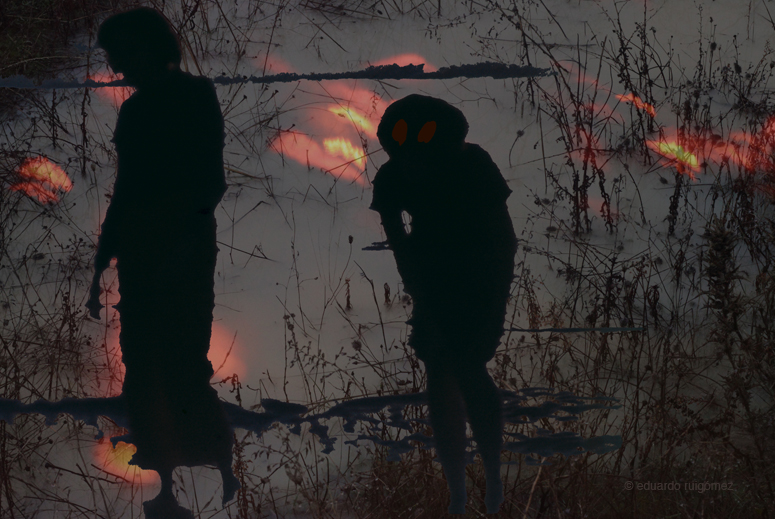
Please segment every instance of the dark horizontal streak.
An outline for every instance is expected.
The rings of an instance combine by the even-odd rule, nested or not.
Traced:
[[[247,83],[265,84],[270,83],[284,83],[305,80],[315,81],[349,79],[393,80],[410,79],[420,80],[491,77],[497,79],[539,77],[555,74],[548,69],[542,69],[530,66],[509,65],[491,62],[483,62],[474,64],[456,65],[441,68],[433,72],[423,72],[424,64],[400,66],[395,64],[369,67],[360,71],[331,73],[310,73],[306,74],[284,73],[259,77],[253,76],[232,77],[220,76],[212,79],[215,84],[225,85]],[[81,82],[56,79],[43,81],[39,86],[24,76],[15,76],[8,78],[0,78],[0,88],[49,89],[116,87],[128,87],[124,80],[117,80],[109,82],[99,82],[89,79]]]
[[[647,327],[602,327],[600,328],[536,328],[532,329],[512,328],[507,329],[507,331],[516,332],[528,332],[532,333],[537,332],[550,332],[565,333],[588,332],[594,331],[602,333],[629,332],[638,332],[645,331]]]

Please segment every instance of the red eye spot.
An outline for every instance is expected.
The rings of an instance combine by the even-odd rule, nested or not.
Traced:
[[[395,124],[392,133],[392,138],[396,141],[401,145],[405,142],[407,135],[408,130],[408,126],[405,120],[401,119]]]
[[[427,143],[431,140],[435,133],[436,129],[436,125],[435,121],[429,121],[424,124],[418,135],[418,142],[422,142]]]

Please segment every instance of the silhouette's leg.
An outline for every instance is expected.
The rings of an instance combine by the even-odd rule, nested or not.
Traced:
[[[169,498],[174,498],[172,490],[172,469],[159,469],[158,473],[160,477],[162,486],[158,497]]]
[[[223,494],[222,505],[224,506],[234,498],[236,493],[241,487],[239,481],[235,476],[232,470],[232,458],[230,454],[227,459],[220,460],[218,463],[218,468],[221,474],[223,489]]]
[[[467,500],[465,484],[465,463],[466,429],[465,414],[461,394],[453,372],[448,366],[426,362],[426,366],[430,420],[436,444],[437,454],[447,480],[450,493],[450,499],[449,514],[464,514]]]
[[[193,513],[189,510],[179,505],[172,492],[172,468],[168,469],[157,469],[161,479],[162,487],[160,493],[153,499],[142,504],[146,519],[194,519]]]
[[[486,503],[488,514],[497,513],[503,500],[503,487],[500,474],[500,456],[502,445],[502,433],[503,427],[501,411],[501,401],[498,389],[486,369],[486,365],[482,364],[477,366],[467,366],[458,369],[459,373],[460,386],[475,440],[484,465],[487,484]]]

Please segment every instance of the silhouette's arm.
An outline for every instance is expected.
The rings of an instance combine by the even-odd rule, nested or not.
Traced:
[[[120,217],[121,207],[120,198],[114,194],[113,198],[107,210],[105,219],[102,225],[97,250],[94,261],[95,274],[101,274],[109,265],[112,258],[116,257],[117,243],[119,239],[118,225],[118,221]]]
[[[408,237],[401,216],[401,212],[397,210],[380,211],[382,225],[388,242],[393,250],[398,254],[402,254],[408,250]]]
[[[373,197],[370,209],[379,213],[384,231],[389,244],[396,254],[400,254],[406,248],[408,236],[405,231],[401,214],[403,204],[401,200],[401,190],[396,181],[397,167],[390,161],[380,168],[373,182]]]
[[[373,182],[374,189],[371,209],[377,211],[380,215],[383,228],[390,247],[393,251],[399,273],[402,278],[407,293],[417,293],[419,277],[416,273],[419,267],[418,262],[415,239],[406,232],[401,214],[404,209],[404,204],[402,200],[402,187],[396,182],[397,166],[389,161],[378,172]]]
[[[384,231],[394,255],[396,265],[404,285],[404,291],[413,296],[424,292],[423,276],[417,250],[417,245],[413,237],[406,232],[400,210],[390,210],[388,211],[380,212]]]

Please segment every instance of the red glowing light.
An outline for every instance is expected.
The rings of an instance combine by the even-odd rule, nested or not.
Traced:
[[[116,107],[120,107],[122,103],[134,93],[134,88],[130,87],[100,87],[93,89],[99,98],[110,103]],[[116,80],[122,79],[123,76],[104,71],[99,71],[87,77],[97,82],[110,82]]]
[[[574,148],[568,151],[568,155],[575,161],[584,165],[589,164],[596,170],[605,171],[608,160],[602,160],[601,154],[603,153],[598,139],[582,127],[577,126],[573,138]]]
[[[650,104],[643,101],[632,93],[626,95],[622,95],[616,94],[615,97],[620,100],[626,102],[631,103],[637,108],[646,112],[652,117],[656,117],[656,111],[653,105]]]
[[[603,218],[606,217],[607,212],[609,217],[614,221],[618,221],[620,215],[617,211],[613,210],[609,203],[606,212],[606,207],[605,200],[600,197],[589,196],[587,200],[587,207],[596,215]]]
[[[115,450],[109,439],[103,438],[94,446],[92,454],[95,461],[95,465],[111,475],[118,476],[133,484],[143,485],[160,483],[160,480],[157,472],[152,470],[143,470],[136,466],[128,464],[137,450],[134,445],[123,442],[117,442]],[[111,436],[125,434],[125,430],[112,431]]]
[[[599,88],[604,91],[610,92],[611,91],[600,86],[596,79],[586,75],[586,74],[576,63],[565,63],[562,68],[568,73],[569,80],[573,83],[580,85],[587,85]]]
[[[10,189],[16,191],[22,191],[29,196],[36,198],[42,203],[53,203],[59,201],[58,191],[69,192],[72,188],[72,183],[66,173],[58,166],[44,157],[27,158],[17,170],[17,174],[25,180],[13,184]]]

